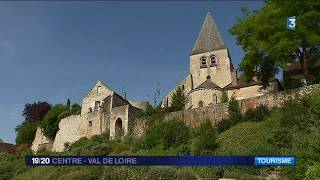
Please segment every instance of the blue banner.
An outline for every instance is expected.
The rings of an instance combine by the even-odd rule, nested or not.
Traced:
[[[87,166],[94,165],[92,166],[103,165],[107,166],[112,165],[141,166],[255,166],[282,166],[295,165],[295,157],[291,156],[281,156],[271,157],[265,156],[261,157],[247,156],[26,156],[26,165],[33,166]]]

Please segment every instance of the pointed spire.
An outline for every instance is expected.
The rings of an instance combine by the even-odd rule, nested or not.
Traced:
[[[225,48],[224,43],[221,37],[220,33],[214,20],[210,12],[208,12],[204,21],[197,39],[192,50],[191,55],[198,54],[202,53],[216,50],[220,49]]]

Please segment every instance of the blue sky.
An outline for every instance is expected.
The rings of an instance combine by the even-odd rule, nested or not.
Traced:
[[[235,17],[242,17],[240,7],[244,5],[252,9],[258,9],[262,7],[263,2],[257,1],[174,2],[61,2],[0,2],[0,113],[0,138],[9,143],[14,143],[16,135],[14,131],[15,126],[23,121],[21,114],[24,104],[38,101],[47,101],[52,104],[59,103],[65,103],[68,97],[73,102],[81,103],[82,98],[97,80],[101,80],[118,92],[127,91],[130,100],[150,100],[159,82],[161,89],[161,96],[163,96],[188,74],[189,68],[189,56],[207,11],[211,11],[225,43],[230,51],[233,63],[238,66],[243,55],[241,48],[236,45],[235,38],[227,32],[236,22]]]

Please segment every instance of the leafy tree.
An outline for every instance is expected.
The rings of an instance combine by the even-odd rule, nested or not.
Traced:
[[[226,91],[223,91],[221,99],[221,102],[224,103],[228,102],[229,100],[228,96]]]
[[[182,89],[180,88],[182,87],[178,87],[178,89],[173,93],[171,98],[172,98],[171,106],[170,107],[170,111],[179,111],[184,109],[186,102],[186,98]]]
[[[232,97],[230,101],[229,102],[228,112],[229,116],[229,120],[231,123],[233,125],[241,121],[242,117],[242,116],[239,105],[238,101],[236,100]]]
[[[17,130],[16,143],[17,145],[24,144],[32,144],[33,141],[36,133],[37,127],[38,127],[40,122],[38,121],[34,121],[36,122],[25,122],[21,124],[18,131]]]
[[[45,114],[50,110],[51,106],[51,105],[46,102],[42,102],[38,101],[38,102],[32,104],[26,103],[22,114],[25,119],[25,121],[37,121],[42,120]]]
[[[265,85],[270,77],[271,78],[278,72],[279,67],[283,67],[286,63],[298,61],[302,68],[304,75],[308,82],[312,82],[313,78],[308,69],[309,65],[319,57],[320,49],[320,11],[320,1],[281,1],[271,0],[265,2],[264,7],[258,11],[249,11],[243,7],[244,17],[238,20],[237,24],[230,29],[230,33],[236,36],[238,45],[241,45],[245,53],[244,58],[240,65],[241,68],[246,76],[251,76],[252,72],[255,68]],[[296,15],[296,30],[294,31],[286,29],[285,25],[287,17]]]
[[[58,125],[61,119],[59,119],[59,115],[68,110],[67,107],[61,104],[56,104],[58,105],[53,106],[49,112],[45,115],[42,125],[43,131],[46,136],[53,139],[55,136],[58,130],[59,130]]]

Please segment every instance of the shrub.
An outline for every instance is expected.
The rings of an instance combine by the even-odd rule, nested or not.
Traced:
[[[228,102],[229,100],[228,96],[226,91],[223,91],[221,99],[221,102],[224,103]]]
[[[315,115],[318,121],[320,121],[320,90],[318,90],[314,92],[313,93],[310,98],[310,108],[311,110]]]
[[[189,129],[183,122],[175,120],[171,120],[171,121],[164,122],[160,122],[156,123],[148,128],[142,143],[143,148],[148,149],[150,149],[160,144],[163,144],[165,150],[166,149],[167,149],[174,146],[175,147],[179,146],[179,145],[188,143],[188,141],[190,137],[190,131]]]
[[[196,138],[197,139],[194,139],[192,146],[192,153],[195,154],[208,154],[212,153],[217,146],[216,140],[217,134],[216,130],[213,126],[209,120],[205,120],[205,121],[201,123],[201,125],[197,128],[196,129],[194,133]]]
[[[311,180],[320,179],[320,163],[316,163],[315,165],[311,166],[308,168],[305,176],[305,180]]]
[[[224,118],[220,120],[219,120],[216,126],[217,126],[217,129],[218,133],[222,133],[224,131],[228,129],[232,126],[232,124],[229,120],[229,118]]]
[[[69,144],[68,150],[71,154],[82,155],[108,155],[114,148],[114,142],[108,140],[105,136],[101,135],[96,135],[89,139],[85,137],[81,138],[77,141],[70,145]]]
[[[298,130],[304,130],[308,131],[309,130],[311,125],[314,124],[314,120],[309,109],[298,102],[293,100],[289,100],[284,106],[282,109],[283,115],[280,119],[280,125],[285,128],[294,128]]]
[[[238,102],[238,101],[233,98],[231,98],[231,100],[229,102],[229,106],[228,110],[229,116],[229,121],[231,121],[232,125],[233,125],[241,121],[242,117],[240,109]]]
[[[261,105],[257,106],[254,110],[251,109],[246,112],[243,118],[244,120],[248,120],[257,122],[262,121],[269,115],[269,111],[268,107],[263,105]]]

